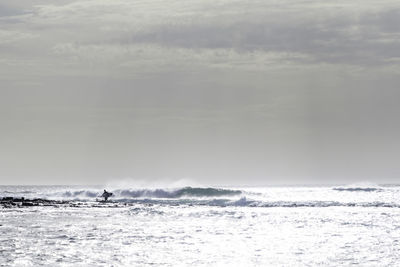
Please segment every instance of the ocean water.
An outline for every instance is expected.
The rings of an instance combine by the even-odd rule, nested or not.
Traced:
[[[343,186],[320,186],[229,188],[195,188],[191,187],[150,189],[140,188],[123,188],[111,190],[114,194],[107,203],[99,202],[103,188],[74,186],[0,186],[0,197],[19,197],[69,201],[47,206],[0,206],[0,266],[299,266],[347,266],[351,265],[370,266],[400,266],[400,187],[393,185]]]

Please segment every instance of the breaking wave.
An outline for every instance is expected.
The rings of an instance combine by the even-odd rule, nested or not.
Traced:
[[[347,188],[339,187],[337,188],[333,188],[333,190],[340,191],[357,192],[369,192],[380,191],[383,189],[372,187],[365,187],[367,188],[359,187],[351,187]]]
[[[97,186],[81,188],[64,186],[36,188],[29,190],[31,188],[9,188],[0,189],[0,198],[9,197],[31,199],[43,199],[51,201],[65,201],[74,205],[81,202],[88,206],[95,206],[114,205],[119,206],[141,204],[152,204],[164,206],[170,205],[177,206],[182,205],[197,206],[236,207],[290,208],[315,207],[319,208],[330,207],[373,207],[400,208],[400,203],[396,197],[400,192],[399,188],[389,188],[377,185],[366,185],[355,184],[332,187],[310,188],[299,190],[293,190],[290,195],[286,192],[290,189],[274,188],[230,188],[208,187],[189,187],[148,189],[140,188],[115,188],[110,190],[114,195],[105,203],[101,204],[103,189]]]
[[[99,195],[99,193],[97,192],[86,190],[81,190],[77,191],[67,191],[61,194],[63,195],[60,196],[64,197],[71,198],[71,197],[76,198],[82,197],[87,198],[89,197],[90,198],[98,197]],[[53,195],[57,195],[57,192],[56,194]]]
[[[359,182],[361,183],[356,183],[335,187],[332,189],[336,191],[349,192],[380,192],[384,190],[382,187],[374,183],[366,182]]]
[[[239,190],[224,189],[218,188],[208,188],[186,187],[183,188],[175,189],[122,189],[112,190],[113,196],[114,199],[149,198],[156,198],[170,199],[188,197],[204,198],[215,197],[224,197],[239,195],[243,192]],[[54,197],[73,198],[91,198],[100,197],[102,191],[84,190],[80,190],[78,191],[65,191],[61,193],[54,193],[52,196]]]
[[[231,196],[238,195],[242,193],[242,191],[238,190],[223,189],[217,188],[201,188],[185,187],[178,189],[173,190],[163,189],[159,189],[151,190],[147,189],[133,190],[117,190],[113,191],[116,196],[124,197],[141,198],[170,198],[193,197],[212,197]]]

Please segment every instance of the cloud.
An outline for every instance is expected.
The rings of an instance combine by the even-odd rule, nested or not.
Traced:
[[[0,114],[3,128],[0,134],[3,149],[0,155],[8,169],[2,173],[9,177],[29,175],[54,179],[59,172],[81,178],[84,168],[96,181],[106,176],[139,177],[149,173],[153,176],[187,177],[194,173],[206,177],[242,177],[243,181],[249,177],[306,176],[314,171],[317,175],[348,173],[390,175],[395,173],[398,148],[399,80],[399,0],[316,1],[214,0],[155,0],[149,1],[109,0],[20,0],[0,2]],[[30,168],[20,168],[21,162],[28,163]]]
[[[20,14],[20,11],[18,9],[11,7],[10,7],[6,5],[0,4],[0,17],[12,16],[15,15]]]
[[[34,38],[35,36],[35,35],[31,33],[27,33],[22,31],[4,30],[0,29],[0,45],[4,44],[8,44],[18,42],[22,40],[27,39]]]
[[[311,1],[296,5],[285,0],[279,5],[262,1],[257,1],[247,4],[242,1],[195,1],[188,4],[178,1],[137,2],[125,1],[91,1],[87,0],[63,5],[44,5],[36,7],[36,16],[31,19],[34,25],[50,29],[56,27],[68,32],[71,37],[84,44],[106,46],[110,43],[123,47],[127,44],[148,44],[159,47],[192,49],[195,54],[197,49],[226,49],[245,53],[255,51],[269,53],[303,54],[303,58],[313,58],[315,62],[375,65],[390,61],[399,47],[398,11],[389,3],[375,8],[360,8],[358,3],[350,5],[342,1],[334,5]],[[295,62],[300,57],[296,56],[292,58]]]
[[[0,51],[4,63],[21,61],[34,62],[43,68],[43,72],[59,70],[60,76],[64,73],[98,75],[115,70],[120,75],[132,75],[133,70],[144,72],[181,71],[188,68],[211,69],[239,69],[257,71],[268,71],[272,69],[309,68],[320,68],[328,65],[362,69],[375,68],[398,71],[400,41],[399,12],[395,1],[388,1],[376,6],[374,1],[338,1],[334,2],[306,1],[299,3],[288,1],[273,2],[257,0],[249,3],[244,1],[213,1],[209,0],[185,2],[181,1],[156,1],[100,0],[62,1],[55,3],[51,1],[38,0],[31,2],[26,1],[21,4],[3,4],[0,9],[9,10],[0,27],[1,43]],[[19,16],[23,11],[28,13]]]

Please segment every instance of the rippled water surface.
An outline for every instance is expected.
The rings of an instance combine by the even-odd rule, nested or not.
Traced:
[[[35,194],[41,197],[50,196],[70,200],[73,205],[0,208],[0,265],[5,266],[143,266],[152,265],[175,266],[305,266],[326,265],[330,266],[358,264],[362,266],[394,266],[400,262],[400,230],[399,187],[391,186],[372,189],[352,187],[294,187],[233,189],[241,193],[212,194],[213,190],[193,195],[187,194],[168,197],[157,195],[153,189],[144,195],[127,196],[116,193],[112,203],[95,202],[91,194],[73,192],[95,192],[97,188],[42,188],[0,187],[1,196]],[[70,191],[69,197],[62,194]]]

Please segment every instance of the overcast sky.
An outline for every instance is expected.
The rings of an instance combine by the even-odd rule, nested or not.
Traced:
[[[400,182],[400,2],[396,0],[298,0],[150,0],[14,0],[0,0],[0,184],[99,184],[122,180],[169,181],[184,179],[202,184],[245,185],[300,183],[350,183],[368,181],[378,183]]]

